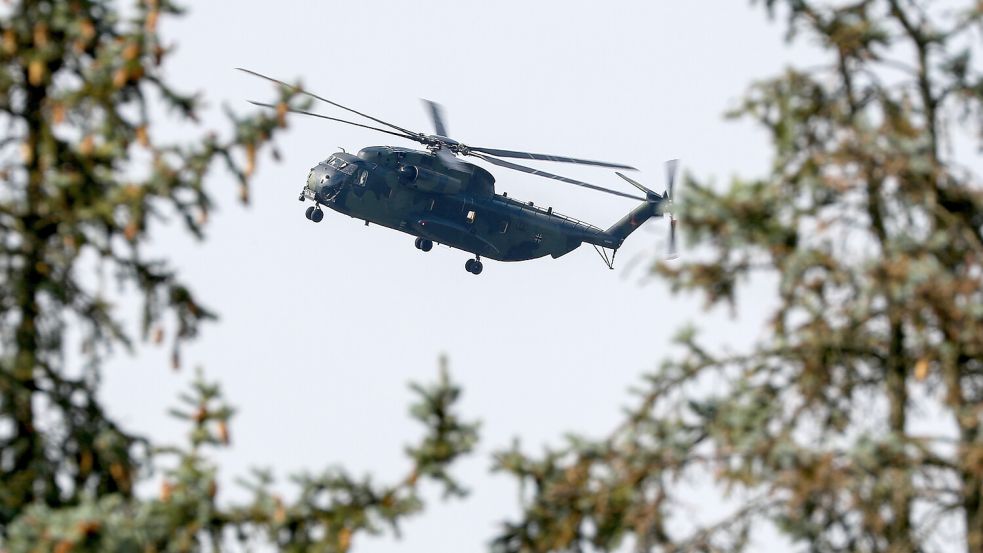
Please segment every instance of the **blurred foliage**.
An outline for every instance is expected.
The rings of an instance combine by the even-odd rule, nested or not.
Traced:
[[[188,448],[172,447],[154,449],[155,458],[174,457],[174,467],[164,473],[158,499],[127,498],[120,494],[86,494],[72,507],[53,507],[39,503],[32,504],[7,528],[9,553],[44,550],[61,551],[171,551],[220,550],[233,540],[246,547],[274,544],[279,551],[348,552],[357,533],[377,534],[387,527],[398,535],[399,521],[423,508],[418,485],[427,479],[443,484],[449,495],[461,496],[465,492],[447,473],[448,466],[461,455],[471,451],[477,440],[477,425],[460,421],[454,410],[461,391],[442,370],[439,381],[430,386],[411,386],[418,398],[410,411],[427,429],[419,445],[406,449],[412,468],[406,477],[391,485],[374,484],[369,478],[357,479],[340,468],[329,469],[320,474],[303,474],[293,478],[297,496],[290,500],[274,491],[272,474],[259,470],[240,482],[253,498],[245,505],[218,502],[217,468],[208,459],[208,449],[230,444],[229,422],[234,410],[225,403],[218,386],[198,376],[188,394],[180,396],[181,405],[171,413],[191,426]]]
[[[959,160],[960,143],[983,145],[983,76],[979,64],[983,4],[902,0],[764,0],[756,3],[786,21],[790,41],[804,36],[828,54],[826,66],[794,69],[754,85],[732,115],[758,121],[772,139],[775,161],[769,175],[720,188],[689,179],[679,213],[693,248],[688,260],[654,267],[675,290],[701,293],[709,306],[739,307],[742,284],[762,274],[774,277],[777,299],[763,339],[736,353],[707,347],[693,328],[676,337],[683,353],[646,378],[623,424],[602,440],[570,436],[564,445],[533,456],[517,445],[496,455],[494,467],[521,484],[522,512],[495,536],[491,548],[503,552],[610,550],[741,551],[756,549],[773,535],[810,551],[983,551],[983,192],[979,178]],[[0,344],[0,548],[12,551],[186,551],[218,548],[230,541],[294,551],[347,551],[358,532],[398,531],[398,521],[422,508],[419,483],[431,479],[452,496],[464,493],[447,468],[476,443],[477,427],[455,414],[460,391],[445,375],[433,387],[413,387],[420,400],[410,412],[427,430],[418,444],[406,448],[411,467],[406,477],[386,486],[338,469],[295,477],[296,496],[285,497],[263,470],[243,481],[252,499],[242,504],[221,503],[211,449],[229,443],[231,410],[217,386],[199,377],[173,413],[191,426],[187,446],[160,447],[128,433],[107,416],[97,395],[101,359],[114,348],[133,345],[99,274],[112,273],[120,294],[136,292],[143,300],[142,339],[158,343],[170,337],[176,367],[181,347],[211,315],[162,259],[147,258],[148,224],[176,215],[192,235],[201,236],[212,204],[203,182],[216,161],[236,176],[244,203],[258,154],[282,127],[294,94],[283,87],[274,112],[243,118],[230,113],[233,128],[224,135],[197,129],[200,98],[171,89],[159,69],[171,51],[157,34],[160,17],[182,14],[167,0],[143,0],[123,17],[111,1],[52,0],[11,2],[0,17],[0,115],[7,128],[0,143]],[[199,137],[180,143],[161,142],[154,119],[164,106]],[[138,497],[133,486],[150,475],[155,459],[166,465],[158,498]],[[79,333],[83,356],[66,357],[69,329]],[[721,497],[711,506],[693,504],[711,482]]]
[[[192,423],[189,449],[158,447],[124,430],[106,412],[98,394],[101,360],[116,347],[132,348],[135,338],[120,318],[116,301],[128,295],[142,299],[141,339],[155,343],[170,342],[174,369],[181,365],[180,345],[197,334],[201,323],[214,317],[163,259],[148,253],[150,224],[178,219],[192,236],[202,238],[213,203],[204,183],[217,163],[238,181],[240,202],[249,201],[249,181],[263,147],[271,147],[273,136],[285,127],[287,108],[301,107],[292,88],[280,87],[275,110],[242,118],[226,109],[231,125],[224,133],[203,129],[199,123],[202,97],[177,90],[164,78],[163,65],[173,50],[158,33],[163,18],[182,16],[183,10],[169,0],[140,0],[124,9],[107,0],[23,0],[0,5],[0,182],[0,503],[0,551],[95,550],[186,551],[233,534],[246,541],[258,536],[287,550],[345,551],[358,531],[376,532],[421,508],[416,484],[420,478],[437,480],[453,496],[463,491],[447,473],[447,466],[475,444],[476,427],[459,421],[453,408],[460,391],[445,376],[432,388],[414,388],[422,400],[412,413],[428,430],[422,443],[408,450],[414,469],[404,481],[388,487],[357,479],[340,470],[298,477],[299,497],[289,502],[271,491],[269,475],[259,474],[249,483],[256,499],[244,506],[217,504],[215,471],[203,451],[227,442],[231,412],[216,387],[199,379],[174,414]],[[177,466],[166,474],[159,500],[146,501],[134,496],[134,485],[151,474],[154,459],[175,456]],[[164,135],[184,136],[178,143],[162,139]]]
[[[691,244],[691,255],[680,264],[660,263],[654,268],[674,290],[701,293],[708,306],[725,305],[738,312],[742,285],[759,275],[772,275],[778,300],[761,340],[739,353],[713,351],[690,329],[678,335],[684,354],[649,377],[625,423],[604,440],[577,438],[538,457],[515,447],[498,455],[496,467],[524,483],[522,517],[506,523],[493,545],[502,552],[634,549],[641,551],[754,551],[776,535],[808,551],[983,551],[983,183],[957,157],[959,144],[983,145],[983,73],[980,66],[983,2],[841,1],[771,0],[763,3],[771,15],[786,17],[790,41],[803,36],[826,52],[827,65],[793,70],[754,85],[732,116],[753,119],[768,132],[775,150],[771,175],[717,187],[690,180],[681,202],[681,221]],[[699,504],[712,495],[711,481],[722,498],[712,506]]]
[[[161,66],[171,50],[157,34],[161,17],[181,14],[178,8],[166,0],[138,2],[125,20],[111,2],[67,0],[8,2],[0,19],[0,123],[6,128],[0,146],[0,345],[0,531],[26,505],[39,500],[50,506],[77,503],[85,493],[131,495],[135,475],[146,454],[146,442],[121,430],[106,414],[97,396],[99,359],[115,346],[130,347],[134,339],[117,318],[112,293],[104,283],[106,272],[114,276],[119,292],[135,291],[143,298],[142,337],[158,342],[171,334],[174,364],[179,365],[179,343],[197,334],[199,323],[213,317],[162,259],[146,257],[149,222],[177,215],[192,234],[200,237],[211,205],[203,180],[214,162],[221,161],[239,179],[241,200],[248,200],[248,179],[254,168],[257,152],[284,123],[270,114],[235,120],[227,137],[194,129],[197,139],[178,143],[157,141],[154,117],[167,110],[176,119],[194,125],[201,99],[177,91],[164,81]],[[75,334],[83,352],[69,367],[64,354],[68,330]],[[289,102],[291,94],[284,90],[281,101]]]

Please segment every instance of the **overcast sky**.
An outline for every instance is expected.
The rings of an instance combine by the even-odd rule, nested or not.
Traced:
[[[757,322],[771,301],[766,287],[747,295],[735,320],[726,312],[703,312],[698,298],[673,298],[659,281],[646,281],[644,267],[665,248],[666,222],[653,221],[626,241],[611,272],[587,245],[562,258],[516,263],[487,262],[477,278],[463,270],[468,254],[441,246],[421,254],[410,236],[328,212],[318,226],[307,221],[297,197],[310,167],[341,147],[351,152],[368,145],[412,146],[366,130],[296,117],[281,142],[282,162],[261,159],[250,208],[237,205],[234,181],[216,171],[210,187],[219,206],[203,244],[165,227],[154,244],[221,316],[184,355],[184,369],[171,372],[166,349],[144,346],[133,356],[119,355],[105,371],[104,398],[129,429],[166,441],[182,439],[183,428],[164,414],[199,366],[223,384],[228,397],[240,410],[232,426],[233,446],[220,454],[223,499],[242,497],[231,482],[254,466],[272,467],[279,476],[338,465],[391,482],[408,470],[401,448],[420,434],[405,412],[411,398],[406,382],[433,380],[440,353],[449,356],[453,377],[464,385],[463,414],[483,421],[479,451],[453,470],[474,492],[465,502],[431,503],[425,514],[405,524],[401,550],[437,552],[482,551],[502,520],[517,516],[516,488],[509,478],[489,474],[490,452],[507,447],[515,436],[535,452],[571,431],[601,437],[618,423],[633,384],[667,355],[670,336],[685,323],[696,323],[714,343],[740,347],[762,334]],[[762,8],[721,0],[611,2],[447,1],[269,2],[195,1],[186,19],[165,22],[163,32],[179,46],[166,74],[186,89],[203,91],[214,108],[225,102],[245,112],[247,99],[270,100],[274,91],[267,83],[232,70],[239,65],[289,80],[300,78],[312,91],[408,128],[431,132],[420,97],[443,103],[450,135],[466,143],[616,161],[639,166],[638,180],[662,191],[665,159],[680,158],[682,171],[723,184],[731,175],[760,176],[770,163],[766,135],[748,123],[725,122],[722,116],[753,80],[773,75],[789,64],[816,61],[807,48],[787,49],[781,25],[769,23]],[[606,228],[635,206],[633,202],[490,166],[498,189]],[[542,163],[543,169],[609,186],[624,185],[608,170]],[[358,537],[354,547],[361,552],[393,551],[391,539]],[[699,515],[708,497],[696,496],[691,509]]]

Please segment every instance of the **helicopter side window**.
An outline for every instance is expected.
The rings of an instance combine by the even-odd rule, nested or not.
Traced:
[[[359,177],[358,184],[361,186],[365,186],[368,176],[368,171],[363,170],[360,175]]]
[[[502,221],[501,222],[499,226],[499,231],[501,234],[505,234],[508,230],[510,221],[506,219]]]
[[[473,210],[467,212],[467,220],[469,224],[474,223],[476,216],[476,212]]]

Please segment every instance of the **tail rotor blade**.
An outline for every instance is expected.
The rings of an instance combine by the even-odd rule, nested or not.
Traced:
[[[677,220],[671,217],[670,220],[669,235],[668,250],[666,259],[676,259],[678,256],[676,245],[676,226]]]
[[[679,159],[674,159],[666,162],[667,184],[667,197],[671,203],[674,198],[674,186],[678,163]]]
[[[676,238],[676,230],[677,220],[674,215],[674,188],[678,164],[678,159],[674,159],[666,162],[667,181],[667,187],[665,197],[668,201],[666,209],[669,215],[669,235],[667,259],[676,259],[678,256]]]

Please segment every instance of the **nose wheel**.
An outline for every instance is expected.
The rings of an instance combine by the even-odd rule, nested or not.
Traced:
[[[479,257],[475,259],[470,259],[465,263],[465,268],[468,272],[478,276],[482,272],[483,268],[483,264],[481,262]]]
[[[433,243],[431,240],[422,238],[417,238],[415,242],[415,247],[425,252],[429,252],[433,247]]]
[[[320,222],[323,218],[324,213],[319,207],[309,206],[305,213],[306,218],[316,223]]]

